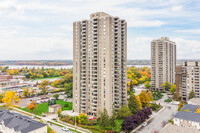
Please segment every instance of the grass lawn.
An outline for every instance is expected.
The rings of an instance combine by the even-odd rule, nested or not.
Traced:
[[[36,108],[36,115],[37,115],[41,116],[43,112],[44,113],[47,113],[48,111],[48,103],[41,103],[43,104],[38,104],[38,107]],[[62,100],[57,100],[57,104],[63,105],[62,106],[62,111],[67,110],[72,110],[72,103],[70,102],[66,102]],[[28,112],[32,112],[26,107],[21,110],[23,110]],[[68,107],[64,107],[65,104],[68,104]],[[35,110],[33,111],[34,113],[35,111]]]
[[[124,120],[122,119],[117,119],[117,125],[114,129],[115,132],[119,133],[121,130],[121,125]],[[94,126],[98,128],[101,129],[99,126],[100,125],[98,124]],[[112,127],[107,127],[104,129],[108,129],[112,130]]]

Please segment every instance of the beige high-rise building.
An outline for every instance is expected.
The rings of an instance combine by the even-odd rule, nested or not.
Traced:
[[[198,98],[199,98],[200,94],[200,77],[199,79],[200,71],[200,62],[196,62],[195,61],[191,62],[184,62],[182,68],[182,99],[184,100],[188,100],[189,94],[192,90],[195,92],[195,97]]]
[[[155,90],[163,90],[162,85],[164,83],[167,81],[173,84],[175,84],[175,76],[176,58],[176,46],[175,42],[170,41],[169,38],[165,37],[160,38],[162,39],[153,40],[151,43],[151,70],[152,68],[151,75],[151,81],[152,89]]]
[[[107,14],[103,12],[98,12],[90,15],[90,19],[86,20],[78,21],[73,23],[73,88],[73,108],[75,112],[96,116],[105,109],[107,110],[109,115],[112,115],[112,108],[119,109],[122,105],[127,104],[127,24],[125,20],[118,17],[114,17]]]

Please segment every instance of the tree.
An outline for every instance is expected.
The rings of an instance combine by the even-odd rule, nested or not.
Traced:
[[[78,117],[78,121],[81,125],[82,124],[85,122],[86,122],[87,118],[87,115],[85,113],[81,113]]]
[[[42,90],[42,93],[45,94],[47,93],[47,86],[50,84],[48,80],[43,80],[39,86],[39,88],[43,89]]]
[[[178,111],[182,111],[181,110],[183,106],[183,103],[181,101],[178,106]]]
[[[134,85],[137,85],[138,83],[138,81],[134,79],[132,81]]]
[[[23,89],[23,93],[22,91],[24,97],[29,97],[30,95],[29,88],[27,87]]]
[[[34,100],[27,106],[30,111],[32,112],[37,106],[36,102]]]
[[[110,125],[112,128],[113,131],[113,128],[117,126],[116,119],[117,115],[114,108],[113,107],[112,116],[110,118],[109,123],[110,121]]]
[[[60,88],[61,80],[55,80],[51,85],[54,87],[59,88]]]
[[[142,104],[140,100],[140,97],[138,96],[136,96],[137,102],[138,100],[139,108],[142,109]]]
[[[132,114],[129,108],[125,105],[123,105],[118,111],[117,116],[119,119],[123,119],[127,117],[132,115]]]
[[[167,82],[166,82],[162,84],[162,87],[167,91],[169,91],[172,85],[171,83]]]
[[[62,111],[60,107],[58,111],[57,112],[59,118],[61,115],[61,113]]]
[[[142,103],[142,106],[143,108],[148,106],[149,108],[150,104],[150,99],[147,93],[145,92],[147,91],[142,91],[139,95],[141,103]]]
[[[20,99],[15,92],[11,91],[7,91],[5,94],[4,98],[2,99],[3,103],[5,103],[9,106],[11,106],[13,101],[13,103],[18,103]]]
[[[104,129],[105,129],[105,127],[109,126],[109,117],[106,109],[104,109],[104,110],[101,114],[99,122],[99,126]]]
[[[128,100],[128,106],[130,109],[132,113],[133,114],[137,113],[140,109],[140,108],[137,98],[136,100],[136,96],[133,94],[131,94],[129,99]]]
[[[151,86],[149,81],[147,81],[143,84],[145,84],[145,88],[147,89],[151,89]]]
[[[149,100],[152,101],[153,101],[153,95],[151,91],[148,91],[148,94],[147,92]]]
[[[195,97],[195,94],[193,90],[189,93],[189,99],[191,99]]]
[[[54,94],[53,97],[57,100],[58,100],[59,94]]]
[[[53,104],[56,104],[57,103],[55,98],[53,101]]]
[[[133,114],[133,115],[126,118],[125,119],[122,123],[121,125],[122,129],[122,131],[129,132],[133,130],[135,128],[140,124],[145,121],[145,120],[149,118],[149,117],[152,113],[150,108],[148,107],[146,108],[144,108],[139,111],[135,114]]]
[[[0,103],[4,102],[2,100],[4,96],[3,94],[0,94]]]
[[[176,85],[175,84],[171,87],[170,92],[170,93],[174,94],[174,93],[176,90]]]
[[[71,83],[65,83],[64,85],[64,89],[65,93],[68,97],[72,97],[73,93],[73,84]]]

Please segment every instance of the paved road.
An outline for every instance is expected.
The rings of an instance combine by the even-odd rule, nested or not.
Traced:
[[[164,108],[161,112],[154,114],[153,115],[153,119],[149,121],[146,127],[143,127],[136,131],[138,132],[135,133],[151,133],[155,131],[160,131],[163,127],[163,123],[165,122],[169,122],[167,121],[173,117],[173,116],[177,111],[177,105],[173,105],[169,103],[165,103],[164,101],[167,97],[167,95],[165,94],[162,99],[157,102],[161,104],[161,106],[162,104]]]
[[[56,125],[50,125],[51,128],[57,133],[75,133],[72,131],[62,131],[64,130],[60,129],[62,128]]]

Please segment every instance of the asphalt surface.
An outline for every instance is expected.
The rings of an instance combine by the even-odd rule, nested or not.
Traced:
[[[72,131],[63,131],[62,128],[56,125],[48,125],[57,133],[75,133]]]

